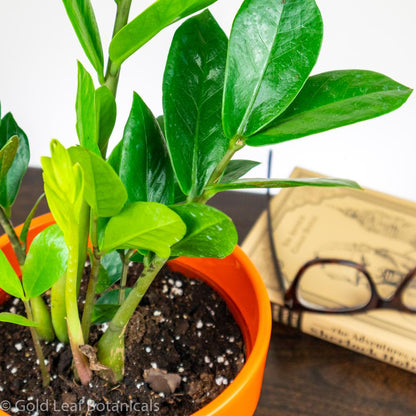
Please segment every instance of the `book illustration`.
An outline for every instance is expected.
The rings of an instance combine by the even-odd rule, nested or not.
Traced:
[[[384,235],[390,238],[395,238],[404,241],[408,241],[416,250],[416,225],[409,222],[398,216],[393,216],[381,211],[364,209],[362,210],[354,208],[341,208],[338,210],[348,217],[357,221],[367,230],[377,234]]]

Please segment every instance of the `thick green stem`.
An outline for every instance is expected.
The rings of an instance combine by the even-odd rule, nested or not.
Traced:
[[[218,164],[211,175],[209,180],[206,186],[210,186],[215,184],[219,182],[228,164],[236,152],[244,147],[245,145],[243,138],[237,136],[230,140],[229,147],[221,161]],[[194,197],[189,195],[188,202],[206,203],[215,193],[205,191],[202,195]]]
[[[5,232],[8,236],[13,249],[17,259],[20,266],[24,265],[26,254],[22,246],[19,238],[15,232],[14,228],[4,209],[0,205],[0,223],[3,228]]]
[[[134,250],[129,250],[125,253],[121,254],[120,255],[122,262],[122,271],[120,283],[119,301],[119,305],[123,304],[125,300],[125,293],[127,281],[128,272],[129,268],[130,257],[134,254]]]
[[[91,216],[90,209],[89,205],[83,200],[79,221],[78,230],[80,240],[78,252],[78,284],[77,288],[79,294],[79,291],[87,257],[87,251],[89,239],[90,220]]]
[[[52,324],[51,319],[51,315],[49,310],[41,296],[38,296],[30,299],[30,304],[33,316],[33,320],[38,324],[36,330],[42,340],[51,342],[55,339],[55,335]]]
[[[65,287],[65,303],[67,315],[67,320],[68,334],[77,374],[82,384],[85,385],[90,382],[92,375],[86,358],[81,352],[79,347],[84,344],[84,339],[80,320],[77,300],[78,296],[78,261],[79,245],[78,236],[74,236],[73,240],[68,246],[69,253]]]
[[[50,383],[50,376],[45,363],[45,360],[41,345],[38,334],[34,327],[30,327],[30,330],[36,354],[38,359],[41,372],[42,380],[43,387],[47,387]],[[28,319],[33,320],[33,316],[32,312],[31,307],[28,301],[24,301],[25,308]]]
[[[56,335],[60,342],[67,343],[69,342],[66,320],[65,292],[66,275],[65,273],[51,288],[51,315],[53,327]]]
[[[98,239],[97,224],[98,218],[95,216],[93,216],[91,224],[91,239],[93,247],[91,259],[91,269],[86,296],[82,318],[82,327],[84,339],[88,342],[90,330],[92,315],[93,310],[96,298],[96,287],[98,279],[101,261],[101,256],[98,245]]]
[[[162,267],[166,263],[167,259],[163,259],[156,256],[150,264],[144,270],[124,302],[120,307],[110,323],[108,329],[101,338],[98,344],[98,357],[100,362],[113,370],[116,381],[122,380],[124,373],[124,335],[126,327],[129,321],[147,290]]]
[[[117,10],[115,22],[113,32],[113,38],[121,28],[122,29],[127,23],[132,0],[119,0],[117,3]],[[110,90],[113,94],[115,98],[117,89],[120,73],[120,66],[114,63],[109,56],[105,80],[105,84]]]

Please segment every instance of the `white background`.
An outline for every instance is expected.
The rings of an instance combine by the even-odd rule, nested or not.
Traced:
[[[60,0],[0,0],[0,97],[3,114],[11,110],[21,127],[25,130],[31,143],[31,166],[39,166],[40,155],[48,155],[50,138],[57,138],[67,146],[77,143],[75,128],[76,58],[94,73],[77,41]],[[402,108],[384,117],[274,146],[273,177],[286,177],[296,165],[333,176],[344,177],[356,180],[362,185],[416,201],[416,93]],[[416,0],[316,0],[323,16],[325,31],[321,54],[313,73],[337,69],[369,69],[383,73],[412,88],[416,87]],[[133,90],[138,92],[156,115],[161,113],[161,80],[169,46],[176,24],[161,33],[125,63],[123,67],[117,100],[118,106],[118,121],[112,137],[112,145],[118,142],[130,108]],[[105,51],[111,35],[115,8],[114,0],[93,0]],[[209,8],[228,35],[233,17],[241,4],[241,0],[220,0]],[[244,148],[237,156],[264,162],[262,166],[253,170],[250,176],[261,177],[266,175],[267,148]],[[131,18],[150,4],[150,0],[133,0]]]

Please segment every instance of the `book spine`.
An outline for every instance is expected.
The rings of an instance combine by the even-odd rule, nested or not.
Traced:
[[[346,324],[347,320],[336,320],[328,315],[312,313],[306,313],[291,311],[285,307],[276,303],[272,303],[272,313],[274,321],[299,330],[304,333],[362,354],[367,356],[414,373],[416,373],[416,350],[411,348],[403,348],[398,341],[396,344],[390,343],[392,334],[387,332],[383,334],[382,333],[374,334],[371,331],[359,330],[355,328],[353,323]]]

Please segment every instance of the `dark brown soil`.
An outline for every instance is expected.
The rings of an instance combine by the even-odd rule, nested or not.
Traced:
[[[192,414],[216,397],[235,378],[245,361],[244,346],[241,332],[221,298],[206,284],[166,270],[156,279],[128,328],[126,336],[126,375],[123,385],[110,386],[96,375],[89,386],[82,387],[72,379],[70,349],[57,341],[44,346],[52,378],[51,387],[42,389],[29,331],[9,324],[0,323],[0,406],[10,414],[37,416],[60,415],[174,415],[183,416]],[[158,387],[152,384],[150,380],[144,381],[144,371],[152,368],[164,369],[179,385],[173,393],[156,391]],[[22,314],[21,301],[14,300],[7,303],[3,309]],[[101,328],[97,328],[96,334],[91,337],[96,339]],[[165,375],[161,373],[162,389]]]

